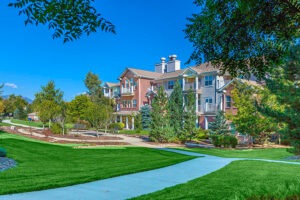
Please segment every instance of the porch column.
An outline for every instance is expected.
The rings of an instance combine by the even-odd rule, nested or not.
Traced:
[[[131,121],[132,123],[132,130],[134,130],[134,117],[133,116]]]
[[[126,116],[126,129],[128,129],[128,116]]]
[[[195,90],[196,90],[200,89],[198,87],[198,82],[199,84],[198,79],[198,74],[195,79],[195,88],[196,86]]]
[[[111,98],[111,89],[109,87],[108,91],[109,89],[109,98]]]
[[[182,81],[182,91],[186,90],[185,89],[185,78],[183,76]]]
[[[120,115],[120,122],[123,123],[122,119],[122,115]]]
[[[118,116],[116,114],[115,119],[115,123],[117,123],[117,120]]]
[[[196,109],[196,114],[198,111],[198,96],[197,91],[195,95],[196,95],[195,101],[196,105],[196,108],[195,106]]]
[[[205,130],[208,130],[208,119],[206,115],[204,121],[205,119]]]

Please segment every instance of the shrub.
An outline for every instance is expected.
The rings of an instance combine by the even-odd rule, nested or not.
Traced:
[[[296,140],[295,141],[291,141],[292,147],[294,147],[288,150],[288,151],[297,155],[300,155],[300,141]]]
[[[208,139],[209,137],[208,130],[205,130],[201,128],[197,129],[197,132],[195,136],[195,139],[199,140],[204,139]]]
[[[119,122],[117,123],[111,123],[109,126],[110,129],[117,130],[123,130],[125,125],[123,124],[125,123]]]
[[[61,134],[62,132],[62,128],[60,124],[58,123],[54,123],[52,124],[50,129],[53,134]]]
[[[223,138],[223,142],[224,148],[229,148],[231,144],[231,138],[233,138],[229,135],[224,135]]]
[[[236,148],[237,144],[238,144],[238,140],[235,136],[231,135],[230,138],[230,144],[232,148]]]
[[[212,141],[212,144],[216,147],[221,147],[223,143],[223,135],[212,134],[210,137]]]
[[[5,149],[4,148],[0,148],[0,157],[6,157],[6,153],[7,154]]]

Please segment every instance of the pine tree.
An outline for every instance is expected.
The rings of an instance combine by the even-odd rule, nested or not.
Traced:
[[[177,137],[180,138],[183,133],[183,96],[182,89],[180,85],[179,81],[176,81],[175,86],[174,84],[174,89],[170,96],[169,101],[168,111],[170,116],[170,126],[174,128],[174,131]]]
[[[173,140],[175,136],[173,130],[173,129],[170,125],[169,117],[167,109],[168,107],[168,98],[165,92],[163,87],[161,86],[158,91],[152,102],[152,106],[151,117],[152,117],[151,128],[149,136],[151,140],[161,142],[168,142]]]
[[[150,128],[151,120],[151,107],[149,105],[146,105],[142,106],[140,111],[141,115],[141,120],[143,130],[144,129],[148,129]]]
[[[209,128],[209,130],[211,134],[216,134],[220,135],[221,134],[225,134],[229,132],[228,127],[227,123],[226,125],[226,120],[225,115],[223,111],[219,111],[216,116],[215,119],[215,121],[210,123]]]
[[[186,95],[185,102],[185,107],[183,115],[184,119],[184,133],[181,137],[180,139],[182,140],[186,140],[187,138],[192,139],[192,138],[196,133],[196,121],[197,115],[196,117],[195,93],[191,90],[190,89]]]

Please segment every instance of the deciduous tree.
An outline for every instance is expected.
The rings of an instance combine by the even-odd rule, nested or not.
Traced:
[[[14,0],[8,5],[19,10],[19,15],[25,15],[25,25],[29,24],[33,24],[37,25],[40,24],[47,25],[49,29],[53,30],[52,38],[63,38],[63,41],[66,42],[74,40],[81,38],[84,34],[88,35],[93,32],[97,32],[97,29],[101,29],[102,31],[115,33],[115,26],[109,21],[103,17],[96,9],[93,5],[94,0]]]
[[[197,131],[196,126],[196,117],[197,119],[196,110],[196,104],[195,94],[192,90],[188,90],[188,92],[186,95],[184,107],[183,117],[184,121],[184,127],[183,125],[184,130],[184,134],[182,135],[180,139],[183,141],[185,141],[187,139],[192,139],[193,135],[194,137]]]
[[[300,5],[299,1],[289,0],[251,0],[247,1],[235,0],[195,0],[194,3],[199,7],[199,12],[188,19],[189,23],[185,29],[186,37],[193,43],[194,49],[190,59],[200,63],[210,61],[216,66],[221,68],[223,72],[228,71],[234,76],[253,74],[261,78],[274,67],[281,63],[288,52],[291,43],[294,43],[299,37]]]

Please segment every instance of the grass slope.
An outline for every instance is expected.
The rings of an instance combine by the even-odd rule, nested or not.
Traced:
[[[153,193],[134,198],[140,200],[150,199],[163,200],[199,199],[212,200],[229,200],[236,199],[234,200],[246,199],[251,200],[266,199],[288,199],[292,200],[300,199],[300,173],[299,175],[300,166],[298,165],[272,163],[260,161],[235,161],[219,170],[207,175],[189,182],[172,187]]]
[[[209,148],[211,149],[205,148],[181,148],[181,150],[185,150],[194,152],[199,153],[217,156],[221,157],[234,158],[255,158],[266,159],[279,160],[295,155],[287,151],[287,149],[281,148],[259,149],[253,149],[239,150],[225,149],[221,149]]]
[[[43,123],[41,122],[30,121],[22,120],[15,119],[11,119],[11,122],[17,124],[25,125],[28,126],[41,128],[43,127]],[[44,126],[47,127],[48,127],[48,123]]]
[[[26,140],[22,140],[15,138],[9,138],[8,134],[1,133],[0,146],[6,149],[9,157],[14,159],[18,162],[18,166],[0,173],[0,194],[4,194],[21,192],[45,189],[58,187],[87,182],[131,173],[139,172],[170,165],[191,159],[193,157],[145,148],[126,148],[90,149],[76,149],[66,146],[48,144]]]

